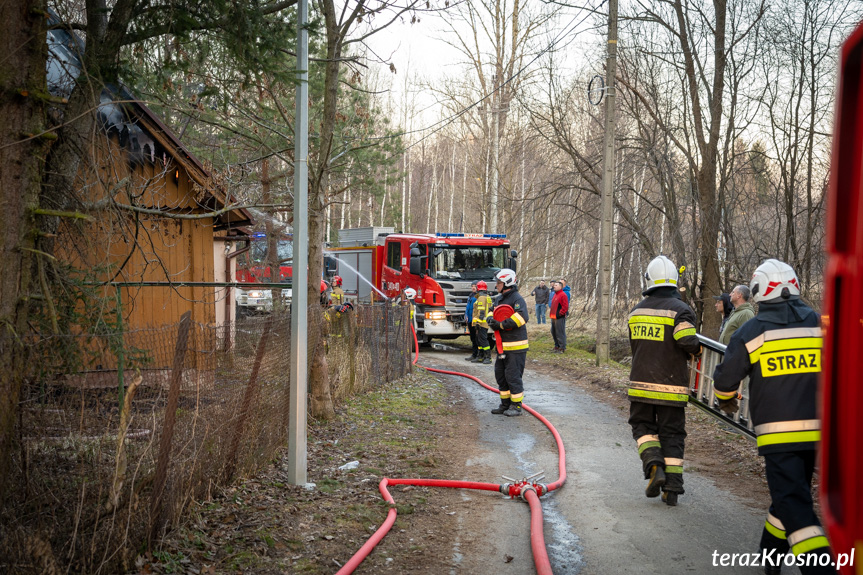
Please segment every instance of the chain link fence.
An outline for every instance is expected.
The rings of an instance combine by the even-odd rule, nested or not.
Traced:
[[[115,573],[131,568],[136,554],[159,539],[164,531],[179,522],[189,501],[207,498],[214,489],[271,461],[287,440],[290,378],[290,314],[281,313],[241,319],[233,325],[210,326],[193,323],[186,314],[176,325],[111,334],[72,334],[46,337],[32,343],[35,360],[22,393],[11,482],[0,516],[0,573]],[[406,309],[378,303],[342,313],[309,306],[309,359],[325,354],[334,401],[404,375],[410,370],[410,331]]]

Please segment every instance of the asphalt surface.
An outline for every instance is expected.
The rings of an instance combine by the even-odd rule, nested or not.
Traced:
[[[533,370],[529,356],[525,375],[525,403],[548,419],[562,436],[566,451],[567,481],[562,488],[543,497],[544,537],[554,573],[594,575],[631,573],[671,575],[693,573],[750,574],[763,572],[760,567],[714,566],[714,553],[756,553],[767,510],[754,510],[730,492],[717,488],[708,476],[685,472],[685,493],[676,507],[667,507],[659,498],[649,499],[644,496],[645,481],[625,413],[597,400],[570,381],[554,380]],[[472,447],[462,479],[503,483],[501,475],[520,479],[544,470],[547,484],[558,479],[558,453],[553,437],[540,421],[526,413],[517,419],[489,413],[499,402],[496,395],[466,378],[435,374],[454,385],[462,386],[478,413],[480,444]],[[466,490],[462,499],[472,503],[470,514],[478,513],[475,501],[482,498],[484,560],[463,557],[460,537],[456,537],[451,551],[455,573],[522,574],[535,573],[529,539],[529,506],[524,502]],[[418,358],[421,365],[470,373],[496,388],[492,366],[466,363],[462,351],[431,351],[424,349]]]

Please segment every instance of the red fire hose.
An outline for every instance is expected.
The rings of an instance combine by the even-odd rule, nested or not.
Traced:
[[[559,480],[547,485],[536,483],[532,484],[525,480],[512,484],[496,484],[479,482],[415,478],[405,479],[383,478],[378,487],[385,501],[391,505],[385,521],[369,539],[337,573],[337,575],[347,575],[353,572],[390,530],[395,521],[397,514],[394,501],[387,488],[388,485],[405,485],[471,489],[500,492],[509,495],[513,498],[520,496],[529,504],[531,516],[530,527],[531,546],[538,575],[553,575],[545,544],[543,530],[543,516],[539,497],[562,486],[566,480],[565,451],[561,437],[549,421],[530,407],[523,405],[523,409],[541,421],[550,431],[554,437],[559,451]],[[473,380],[489,390],[497,394],[498,390],[486,384],[478,378],[469,374],[421,366],[417,366],[428,371],[459,376]],[[414,365],[418,359],[418,341],[412,326],[415,349]]]

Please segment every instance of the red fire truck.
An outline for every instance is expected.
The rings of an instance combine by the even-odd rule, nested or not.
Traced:
[[[278,278],[273,277],[270,267],[267,263],[268,244],[266,234],[262,233],[255,233],[250,236],[249,248],[237,258],[236,280],[240,282],[257,283],[286,283],[286,289],[282,291],[282,297],[287,305],[290,301],[291,295],[290,285],[292,274],[293,239],[290,235],[282,237],[277,241],[277,245],[279,265]],[[237,309],[238,315],[248,315],[252,313],[269,312],[273,309],[272,293],[270,289],[250,289],[238,288],[236,294]]]
[[[825,282],[825,344],[822,368],[822,437],[820,471],[821,475],[820,490],[824,520],[834,553],[848,553],[855,549],[858,564],[841,566],[841,573],[860,573],[863,560],[863,461],[863,421],[858,410],[863,401],[863,378],[860,367],[860,352],[863,347],[863,29],[863,28],[861,24],[842,45],[834,127],[828,205],[827,236],[828,261]]]
[[[343,279],[343,288],[348,298],[364,301],[398,297],[401,291],[409,287],[418,292],[415,300],[418,338],[426,343],[433,338],[453,339],[469,333],[464,315],[473,280],[484,280],[491,288],[494,284],[494,276],[502,268],[516,269],[516,251],[511,249],[505,234],[474,234],[452,233],[418,234],[393,233],[393,228],[359,228],[339,231],[339,247],[327,250],[338,260],[338,273]]]

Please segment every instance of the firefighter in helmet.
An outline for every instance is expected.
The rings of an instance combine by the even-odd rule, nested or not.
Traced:
[[[472,310],[472,325],[475,329],[477,344],[477,357],[472,360],[472,363],[476,363],[491,364],[491,352],[489,343],[487,318],[492,313],[492,298],[487,293],[488,288],[485,281],[480,280],[476,284],[476,298]]]
[[[497,356],[494,369],[501,402],[499,406],[490,411],[494,414],[503,414],[510,417],[522,415],[523,385],[522,378],[529,346],[526,325],[528,318],[526,303],[518,291],[515,271],[505,268],[496,273],[496,289],[500,294],[495,306],[509,305],[513,310],[512,316],[502,321],[495,320],[493,314],[489,313],[486,322],[496,332],[501,341],[503,353]]]
[[[817,406],[818,379],[821,368],[822,333],[818,314],[801,300],[799,282],[793,267],[774,259],[767,259],[754,271],[750,286],[752,297],[759,306],[758,314],[735,331],[728,343],[723,361],[714,371],[714,391],[722,410],[733,414],[737,409],[738,390],[743,379],[749,377],[751,417],[757,437],[758,453],[764,457],[766,477],[771,496],[771,503],[759,546],[769,554],[774,550],[779,558],[790,550],[804,575],[832,572],[829,542],[813,509],[811,485],[820,433],[820,423]],[[781,561],[775,560],[765,566],[765,573],[780,573]]]
[[[683,462],[686,432],[685,427],[685,408],[688,402],[688,361],[690,354],[700,354],[701,346],[696,334],[694,312],[681,298],[678,288],[679,273],[675,265],[666,256],[658,256],[649,262],[645,275],[647,289],[642,293],[646,297],[634,307],[628,317],[629,335],[632,357],[628,397],[630,401],[630,414],[629,421],[642,463],[644,477],[649,481],[644,494],[648,497],[658,497],[662,491],[662,499],[667,505],[676,506],[679,495],[683,494]]]
[[[340,305],[345,303],[345,294],[342,288],[343,281],[340,275],[335,275],[332,280],[332,285],[333,287],[331,296],[331,300],[334,305]]]

